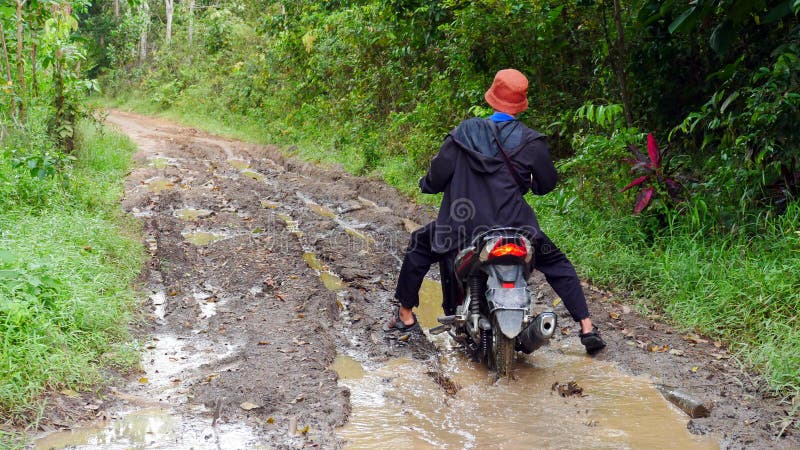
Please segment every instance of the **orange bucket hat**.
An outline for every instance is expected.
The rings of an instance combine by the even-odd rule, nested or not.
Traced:
[[[514,69],[505,69],[498,71],[491,86],[486,92],[484,97],[488,104],[498,111],[510,114],[515,115],[524,111],[528,108],[527,91],[528,87],[528,80],[522,73]]]

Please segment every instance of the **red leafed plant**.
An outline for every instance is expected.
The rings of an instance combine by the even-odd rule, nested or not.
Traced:
[[[668,171],[664,164],[662,151],[658,148],[655,138],[651,132],[647,137],[647,156],[635,145],[628,145],[635,158],[626,160],[632,165],[631,172],[643,174],[630,182],[621,192],[628,190],[639,185],[641,189],[636,199],[634,214],[639,214],[650,205],[654,195],[657,191],[666,192],[673,201],[680,193],[683,187],[680,183],[668,175]]]

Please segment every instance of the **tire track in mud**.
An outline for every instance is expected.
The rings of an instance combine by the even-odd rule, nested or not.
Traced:
[[[291,159],[275,148],[214,137],[157,119],[115,111],[108,117],[138,144],[137,167],[128,178],[123,208],[142,219],[151,261],[144,277],[144,290],[149,294],[143,375],[115,393],[117,404],[110,409],[112,416],[154,405],[176,422],[155,448],[249,448],[267,444],[272,448],[295,448],[314,444],[326,449],[342,447],[335,430],[346,422],[350,412],[349,391],[337,383],[337,374],[328,369],[338,352],[375,363],[410,356],[439,368],[435,348],[425,339],[406,344],[386,339],[380,327],[389,309],[400,261],[412,227],[433,219],[433,209],[414,205],[379,180],[361,178]],[[712,418],[689,421],[693,433],[718,433],[724,447],[792,447],[798,439],[773,440],[785,405],[764,396],[759,379],[742,374],[723,349],[699,338],[693,342],[662,323],[638,315],[620,302],[619,296],[587,287],[590,308],[610,347],[601,357],[634,374],[650,374],[659,383],[693,387],[694,392],[716,404]],[[539,275],[540,304],[554,304],[555,297]],[[569,327],[555,338],[558,345],[578,339]],[[571,323],[562,305],[556,308],[563,325]]]

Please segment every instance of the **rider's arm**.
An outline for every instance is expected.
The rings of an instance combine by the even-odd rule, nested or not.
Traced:
[[[428,194],[435,194],[444,191],[453,175],[458,150],[457,145],[452,137],[448,135],[445,140],[436,156],[431,161],[430,167],[426,175],[419,180],[419,185],[422,192]]]
[[[529,145],[526,154],[529,158],[528,165],[532,175],[532,182],[531,189],[534,194],[539,195],[543,195],[553,190],[556,184],[558,176],[556,169],[550,156],[549,147],[544,139],[535,139]]]

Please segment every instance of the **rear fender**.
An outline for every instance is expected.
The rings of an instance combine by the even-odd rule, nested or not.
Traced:
[[[490,311],[496,318],[501,332],[509,338],[514,338],[522,331],[524,319],[530,308],[531,298],[527,285],[524,267],[519,265],[490,265],[485,268],[488,274],[486,297]]]

